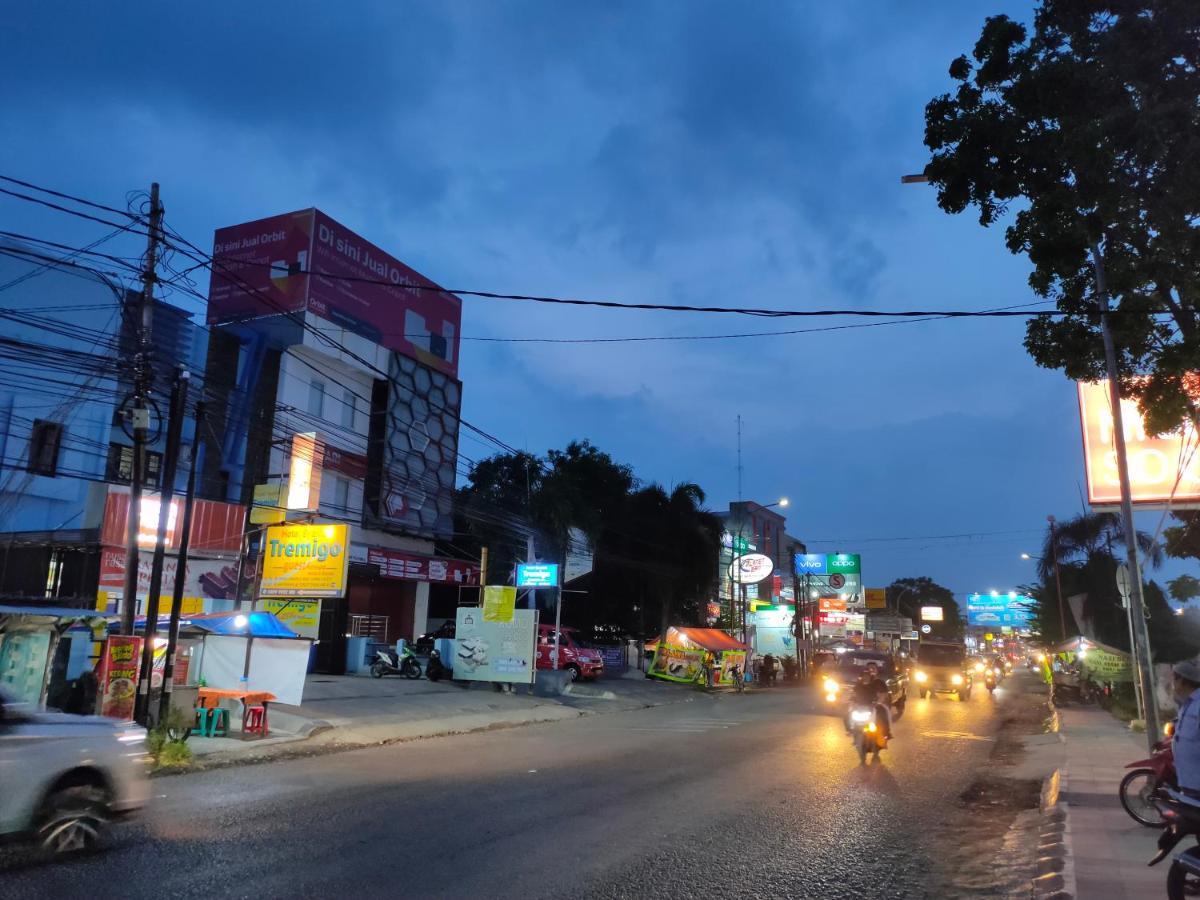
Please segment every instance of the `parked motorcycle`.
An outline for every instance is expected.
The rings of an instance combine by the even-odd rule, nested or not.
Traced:
[[[886,749],[887,739],[876,707],[872,705],[855,705],[850,708],[849,721],[852,738],[861,763],[865,764],[867,756],[873,753],[876,760],[881,750]]]
[[[452,670],[442,662],[441,655],[438,650],[434,649],[430,653],[430,658],[426,668],[426,677],[431,681],[435,682],[443,678],[452,678]]]
[[[398,674],[410,679],[417,679],[421,677],[422,671],[419,663],[414,653],[406,645],[399,657],[395,651],[382,649],[377,652],[377,657],[371,666],[372,677],[379,678],[389,674]]]
[[[1200,894],[1200,798],[1193,792],[1185,793],[1178,789],[1167,788],[1155,802],[1162,815],[1165,826],[1160,833],[1158,841],[1158,852],[1147,865],[1154,866],[1170,855],[1177,845],[1189,836],[1197,838],[1198,845],[1176,855],[1167,877],[1167,892],[1169,900],[1180,900]]]
[[[1119,796],[1123,808],[1137,822],[1148,827],[1164,827],[1163,816],[1155,801],[1165,797],[1166,790],[1177,788],[1177,783],[1171,739],[1173,725],[1168,724],[1166,738],[1156,744],[1150,758],[1139,760],[1129,764],[1125,767],[1132,770],[1119,783]]]

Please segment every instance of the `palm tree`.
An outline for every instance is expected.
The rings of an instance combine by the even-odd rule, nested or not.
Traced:
[[[1059,523],[1052,529],[1047,529],[1038,566],[1039,577],[1048,584],[1054,577],[1055,560],[1061,565],[1075,563],[1089,564],[1100,554],[1115,559],[1114,546],[1125,547],[1125,533],[1120,516],[1115,513],[1103,512],[1099,513],[1083,513],[1076,517]],[[1137,542],[1142,558],[1150,568],[1158,568],[1163,562],[1163,547],[1145,532],[1137,532]]]

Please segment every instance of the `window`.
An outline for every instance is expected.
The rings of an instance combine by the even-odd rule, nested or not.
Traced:
[[[114,442],[110,444],[106,469],[106,481],[114,483],[127,484],[131,483],[133,451],[131,446]],[[147,487],[158,487],[162,460],[162,455],[155,451],[144,451],[143,485]]]
[[[29,457],[26,470],[31,474],[53,477],[57,474],[58,459],[63,429],[61,423],[40,419],[35,419],[31,430]]]
[[[350,389],[345,389],[343,399],[344,401],[342,411],[342,425],[352,431],[356,429],[357,409],[358,396]]]
[[[334,497],[333,502],[336,509],[340,512],[348,511],[350,507],[349,498],[349,490],[350,484],[348,479],[341,477],[335,477],[334,482]]]
[[[318,418],[323,417],[323,411],[325,391],[325,382],[315,379],[310,382],[307,411]]]

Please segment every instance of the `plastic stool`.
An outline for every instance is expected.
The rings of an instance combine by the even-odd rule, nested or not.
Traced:
[[[247,708],[243,726],[243,733],[256,733],[264,736],[268,733],[267,726],[267,714],[265,705],[255,705]]]
[[[199,706],[195,708],[195,723],[192,729],[201,737],[208,736],[210,724],[210,715],[211,711],[205,707]]]
[[[227,736],[229,727],[229,709],[221,708],[212,709],[212,723],[210,727],[209,736],[215,737],[220,736]]]

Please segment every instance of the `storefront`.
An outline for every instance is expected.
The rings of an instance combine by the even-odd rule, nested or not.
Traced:
[[[43,706],[54,682],[65,682],[87,667],[93,640],[98,640],[94,628],[103,637],[105,622],[95,611],[54,607],[20,606],[0,606],[0,688],[17,701]],[[64,641],[62,637],[70,632],[72,640]]]

